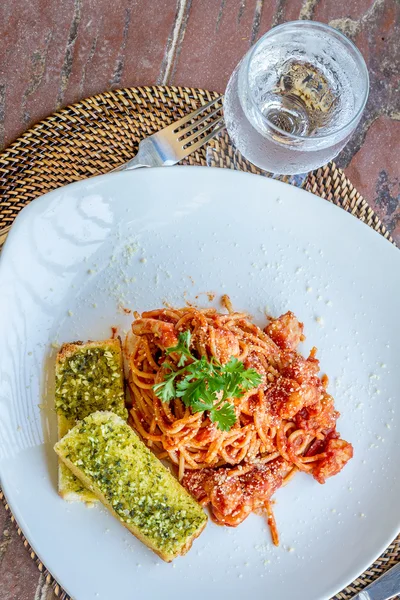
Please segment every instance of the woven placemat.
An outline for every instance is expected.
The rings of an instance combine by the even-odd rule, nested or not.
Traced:
[[[81,101],[56,113],[34,126],[19,138],[0,155],[0,245],[5,238],[1,230],[11,225],[20,210],[32,200],[60,186],[91,176],[105,173],[131,158],[136,152],[139,141],[218,96],[216,92],[189,88],[158,86],[129,88],[107,92]],[[391,236],[372,209],[334,162],[306,176],[302,177],[278,177],[282,180],[297,185],[341,207],[367,224],[393,243]],[[226,133],[222,133],[206,147],[190,155],[182,164],[229,168],[266,176],[270,175],[251,164],[233,148]],[[348,600],[400,560],[400,535],[373,565],[344,590],[335,596],[333,600]],[[70,599],[38,558],[11,515],[25,546],[57,596],[64,600]],[[10,513],[5,497],[0,490],[0,498]]]

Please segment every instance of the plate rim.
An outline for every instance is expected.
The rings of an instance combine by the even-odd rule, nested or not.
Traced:
[[[361,227],[365,228],[373,233],[375,239],[381,238],[391,246],[394,250],[398,250],[397,246],[391,242],[375,229],[344,208],[301,187],[269,177],[265,177],[259,174],[220,167],[212,167],[197,165],[173,165],[167,167],[168,172],[179,172],[182,168],[196,172],[200,170],[206,171],[209,174],[217,174],[223,177],[238,177],[262,180],[267,185],[277,186],[283,190],[291,189],[291,193],[300,193],[320,206],[325,206],[322,210],[335,211],[333,214],[338,214],[336,211],[338,210],[347,215],[346,219],[350,218],[354,221],[360,224],[355,227]],[[12,224],[6,240],[0,253],[0,277],[1,275],[1,257],[4,256],[4,250],[11,235],[15,235],[15,223],[21,220],[21,214],[25,217],[40,204],[50,201],[51,197],[56,197],[59,193],[66,189],[71,189],[77,187],[84,187],[92,182],[106,181],[110,178],[119,177],[134,176],[139,173],[149,172],[166,173],[166,167],[158,167],[146,168],[144,167],[139,169],[128,169],[124,171],[113,171],[75,181],[50,191],[33,200],[23,207],[15,218]]]

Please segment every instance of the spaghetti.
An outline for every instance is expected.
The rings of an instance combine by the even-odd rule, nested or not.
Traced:
[[[201,504],[210,505],[212,517],[217,523],[236,526],[256,509],[266,510],[274,542],[278,544],[278,536],[270,500],[276,489],[286,484],[297,471],[309,472],[319,483],[338,473],[353,455],[352,445],[341,439],[335,428],[339,414],[334,407],[333,399],[326,391],[328,380],[326,376],[319,377],[319,364],[314,347],[307,359],[295,350],[303,339],[303,324],[290,312],[270,321],[263,330],[250,321],[246,314],[233,311],[229,298],[223,297],[227,313],[223,314],[211,308],[202,310],[192,307],[148,311],[137,317],[132,326],[132,335],[128,334],[125,344],[129,367],[128,381],[132,404],[130,412],[132,425],[159,458],[168,460],[176,465],[179,479]],[[210,419],[207,412],[194,413],[177,398],[165,403],[154,394],[153,387],[165,378],[165,349],[177,346],[179,333],[191,331],[191,350],[194,355],[225,364],[234,356],[247,368],[255,369],[262,377],[261,385],[232,400],[237,421],[229,431],[221,431]],[[170,363],[174,362],[173,354],[168,357]]]

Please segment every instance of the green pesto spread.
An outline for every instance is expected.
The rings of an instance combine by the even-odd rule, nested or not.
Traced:
[[[67,419],[78,420],[83,418],[97,410],[111,410],[126,420],[128,415],[124,405],[124,392],[120,353],[113,348],[106,347],[84,347],[78,350],[71,356],[59,363],[56,376],[56,382],[55,405],[57,413],[64,415]]]
[[[140,533],[154,543],[161,552],[176,554],[186,541],[206,520],[206,516],[202,508],[184,489],[173,476],[149,450],[126,423],[108,413],[95,413],[80,423],[57,445],[65,457],[80,469],[91,481],[92,487],[97,488],[111,505],[122,521],[138,529]]]
[[[74,354],[60,361],[57,366],[56,379],[55,405],[59,418],[59,436],[62,437],[80,420],[96,410],[111,410],[126,420],[128,415],[125,407],[123,378],[121,364],[121,352],[114,347],[105,344],[100,347],[76,347]],[[98,501],[93,493],[85,489],[81,482],[70,471],[65,465],[60,464],[60,490],[65,493],[74,493],[80,495],[82,500],[89,502]]]

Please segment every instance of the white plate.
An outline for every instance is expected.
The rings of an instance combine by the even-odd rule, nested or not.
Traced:
[[[345,212],[303,191],[272,180],[224,170],[180,167],[109,175],[70,185],[33,202],[18,216],[0,259],[0,332],[1,386],[0,390],[1,482],[16,517],[30,543],[54,576],[76,600],[216,598],[220,596],[307,600],[329,598],[366,568],[390,542],[399,529],[400,478],[395,477],[400,458],[399,391],[400,323],[398,313],[400,290],[400,254],[389,242]],[[265,309],[276,316],[291,308],[304,323],[307,336],[304,351],[316,344],[322,368],[330,377],[330,390],[342,415],[337,426],[343,437],[354,444],[355,456],[342,473],[322,486],[304,474],[276,494],[276,514],[282,546],[273,548],[264,518],[254,515],[236,529],[220,528],[210,523],[189,554],[170,565],[162,562],[101,508],[65,503],[56,493],[55,421],[52,403],[51,357],[56,352],[51,343],[108,337],[112,324],[128,328],[132,317],[118,311],[118,303],[140,311],[161,306],[164,300],[179,306],[201,294],[199,302],[208,306],[207,292],[229,293],[235,307],[250,311],[261,325]]]

